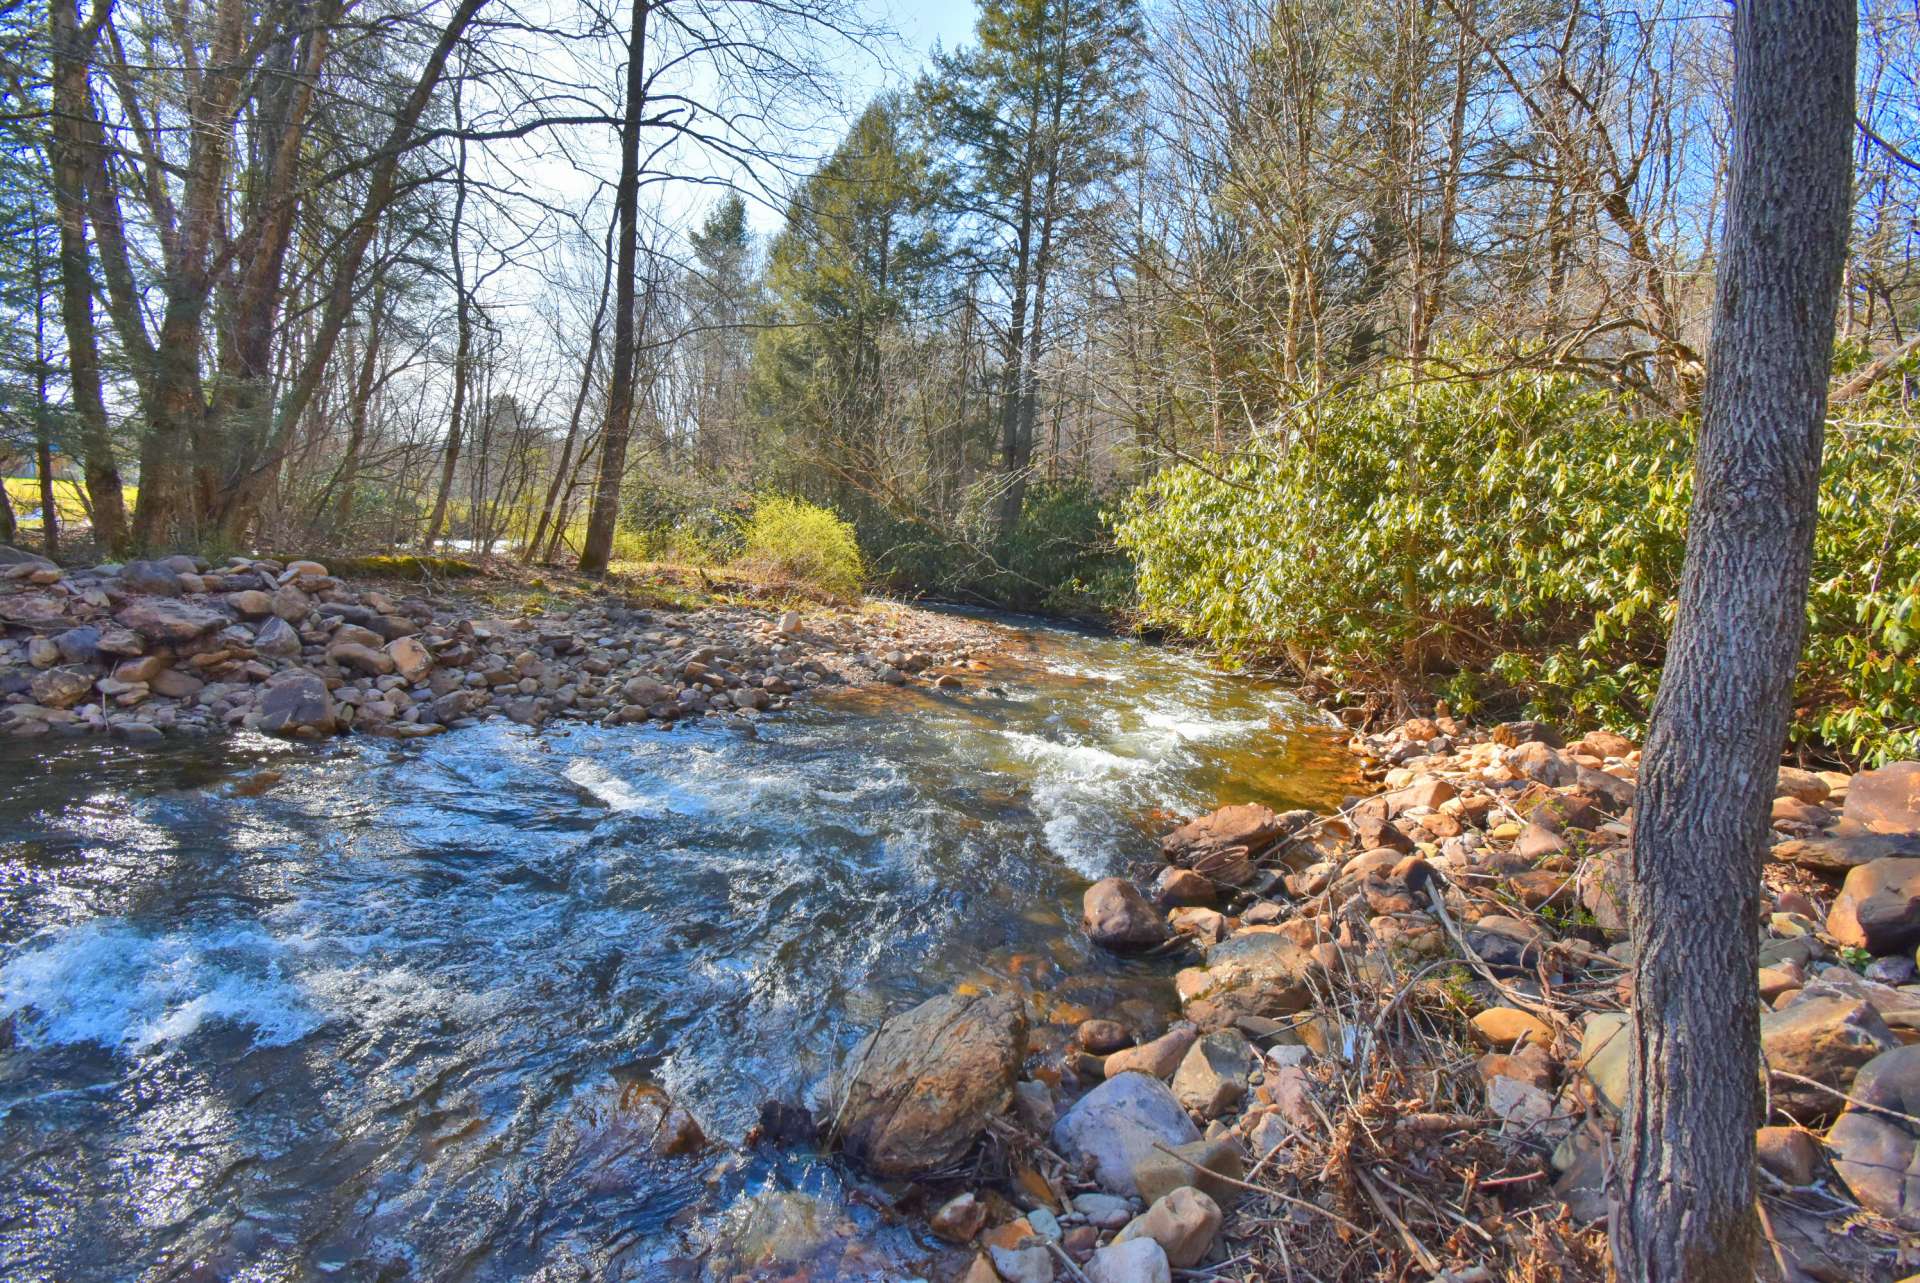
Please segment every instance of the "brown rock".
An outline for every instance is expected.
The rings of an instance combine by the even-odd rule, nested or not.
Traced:
[[[1175,1096],[1184,1107],[1204,1118],[1218,1117],[1239,1104],[1246,1096],[1256,1064],[1256,1055],[1245,1037],[1236,1029],[1226,1029],[1205,1036],[1193,1044],[1181,1061],[1171,1083]]]
[[[158,673],[167,666],[167,659],[162,655],[154,654],[126,660],[115,666],[114,676],[121,681],[139,683],[151,682]]]
[[[1624,736],[1606,730],[1599,730],[1586,733],[1575,747],[1602,758],[1623,758],[1635,751],[1637,746]]]
[[[1106,1057],[1105,1076],[1111,1079],[1124,1072],[1139,1072],[1163,1080],[1173,1074],[1198,1038],[1200,1031],[1192,1024],[1184,1021],[1176,1024],[1163,1035],[1147,1043],[1115,1051]]]
[[[1826,780],[1816,773],[1789,767],[1781,767],[1777,774],[1776,797],[1789,797],[1808,804],[1817,805],[1825,802],[1832,791]]]
[[[243,616],[250,618],[259,618],[271,615],[273,608],[273,599],[270,594],[257,590],[243,590],[227,594],[225,600],[227,605]]]
[[[1782,1070],[1842,1092],[1848,1091],[1859,1068],[1875,1056],[1898,1045],[1886,1025],[1869,1003],[1841,998],[1806,997],[1784,1009],[1763,1013],[1761,1023],[1762,1050],[1772,1078],[1770,1091],[1774,1107],[1803,1124],[1827,1121],[1839,1111],[1840,1097],[1779,1074]]]
[[[1469,1022],[1472,1032],[1481,1043],[1496,1051],[1503,1051],[1522,1043],[1534,1043],[1549,1048],[1554,1040],[1551,1028],[1535,1016],[1518,1008],[1494,1007],[1477,1013]]]
[[[1799,1128],[1779,1126],[1761,1127],[1756,1134],[1756,1156],[1760,1165],[1790,1185],[1803,1187],[1812,1183],[1819,1164],[1819,1148],[1813,1136]]]
[[[392,662],[394,670],[409,682],[417,684],[423,680],[431,670],[434,662],[431,654],[421,642],[410,636],[402,636],[385,645],[385,652]]]
[[[1242,1180],[1245,1174],[1245,1159],[1238,1142],[1230,1134],[1168,1147],[1172,1154],[1155,1150],[1136,1161],[1132,1168],[1133,1183],[1139,1196],[1151,1204],[1181,1186],[1192,1186],[1207,1194],[1218,1204],[1229,1205],[1237,1200],[1240,1190],[1230,1182]]]
[[[1844,809],[1845,816],[1868,832],[1893,835],[1920,836],[1920,762],[1895,762],[1879,769],[1856,774],[1851,780]]]
[[[850,1063],[857,1067],[841,1108],[843,1145],[848,1154],[882,1177],[912,1177],[945,1168],[963,1158],[988,1120],[1005,1108],[1026,1053],[1028,1026],[1023,1004],[1017,996],[988,994],[938,996],[886,1021],[855,1053]]]
[[[1237,886],[1249,885],[1256,875],[1251,861],[1288,831],[1281,818],[1267,807],[1251,804],[1226,807],[1182,826],[1162,839],[1162,853],[1168,862],[1204,875],[1214,881]]]
[[[1169,864],[1155,879],[1153,890],[1153,901],[1164,908],[1191,906],[1212,906],[1216,897],[1216,888],[1208,878],[1192,870]]]
[[[1850,870],[1827,918],[1827,931],[1843,946],[1862,948],[1878,956],[1891,954],[1920,945],[1920,859],[1883,858]]]
[[[1161,916],[1129,881],[1121,878],[1107,878],[1094,883],[1083,895],[1083,925],[1093,943],[1114,951],[1127,951],[1153,947],[1168,939],[1168,928]]]
[[[384,652],[356,642],[345,642],[332,644],[327,651],[328,659],[343,668],[351,668],[369,676],[382,676],[394,672],[394,661]]]
[[[1123,1025],[1115,1021],[1103,1019],[1090,1019],[1081,1023],[1076,1030],[1075,1040],[1081,1048],[1095,1055],[1105,1056],[1133,1045],[1135,1040],[1133,1034]]]
[[[1825,808],[1791,796],[1775,797],[1771,805],[1771,821],[1777,825],[1785,824],[1816,829],[1826,824],[1833,816]]]
[[[76,668],[52,668],[36,674],[31,680],[29,689],[35,703],[45,708],[58,709],[70,708],[84,700],[92,689],[95,680],[91,674]]]
[[[1123,1243],[1142,1238],[1152,1239],[1162,1248],[1170,1264],[1177,1268],[1190,1268],[1200,1262],[1211,1247],[1222,1220],[1221,1210],[1214,1200],[1189,1184],[1172,1190],[1154,1202],[1151,1207],[1121,1230],[1113,1241]]]
[[[1913,1120],[1920,1115],[1920,1044],[1887,1051],[1861,1067],[1851,1093],[1861,1104],[1849,1106],[1826,1136],[1836,1171],[1863,1205],[1883,1215],[1912,1224],[1920,1221],[1920,1124]]]
[[[947,1242],[958,1244],[970,1242],[984,1226],[988,1215],[988,1208],[971,1192],[965,1192],[947,1201],[934,1213],[929,1222],[935,1234]]]

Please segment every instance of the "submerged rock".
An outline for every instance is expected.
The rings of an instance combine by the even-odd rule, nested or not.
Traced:
[[[1130,882],[1121,878],[1107,878],[1096,882],[1085,892],[1083,899],[1083,922],[1090,939],[1101,947],[1116,951],[1128,951],[1154,947],[1168,939],[1167,923]]]
[[[1006,1107],[1027,1050],[1028,1025],[1023,1003],[1017,996],[996,994],[938,996],[888,1020],[855,1050],[850,1063],[855,1066],[841,1113],[843,1147],[849,1155],[875,1174],[886,1177],[924,1176],[955,1164],[967,1154],[988,1120]]]

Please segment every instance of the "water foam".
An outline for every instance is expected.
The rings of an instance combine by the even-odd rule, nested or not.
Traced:
[[[99,919],[39,934],[0,968],[0,1018],[18,1015],[17,1032],[27,1046],[93,1043],[138,1054],[181,1041],[212,1020],[248,1027],[256,1045],[285,1045],[305,1037],[321,1022],[285,974],[286,947],[266,930],[245,924],[151,935],[117,919]]]

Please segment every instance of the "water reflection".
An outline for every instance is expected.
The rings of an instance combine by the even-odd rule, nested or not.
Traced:
[[[1008,655],[957,691],[852,691],[743,733],[713,728],[488,727],[407,745],[357,739],[310,747],[247,739],[136,754],[115,744],[70,743],[0,758],[0,997],[11,1032],[0,1066],[0,1265],[5,1278],[689,1278],[818,1251],[817,1277],[910,1269],[925,1253],[813,1154],[720,1147],[699,1159],[657,1157],[633,1083],[656,1084],[695,1112],[710,1137],[738,1143],[768,1096],[807,1099],[851,1042],[890,1010],[954,984],[1018,984],[1032,992],[1042,1043],[1091,1013],[1120,1011],[1149,1027],[1169,1010],[1164,968],[1092,956],[1071,928],[1086,879],[1149,862],[1163,816],[1234,801],[1321,805],[1349,786],[1343,760],[1288,695],[1152,648],[1051,630],[1012,630]]]

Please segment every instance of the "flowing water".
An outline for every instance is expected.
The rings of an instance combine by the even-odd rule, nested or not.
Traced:
[[[927,1250],[830,1161],[807,1151],[742,1143],[767,1098],[820,1104],[823,1080],[856,1039],[889,1012],[959,983],[1018,984],[1032,992],[1042,1043],[1089,1015],[1121,1013],[1150,1029],[1170,1008],[1169,966],[1096,956],[1073,929],[1088,879],[1149,868],[1168,817],[1235,801],[1325,806],[1351,785],[1344,758],[1313,712],[1277,687],[1213,673],[1191,657],[1115,639],[1007,623],[1005,656],[958,693],[888,689],[840,693],[760,723],[757,736],[727,729],[486,726],[404,745],[358,737],[315,746],[248,738],[146,750],[78,741],[0,751],[0,1274],[9,1279],[699,1279],[757,1266],[817,1277],[907,1277],[928,1265]],[[655,1157],[650,1103],[663,1091],[693,1111],[717,1145],[698,1157]]]

